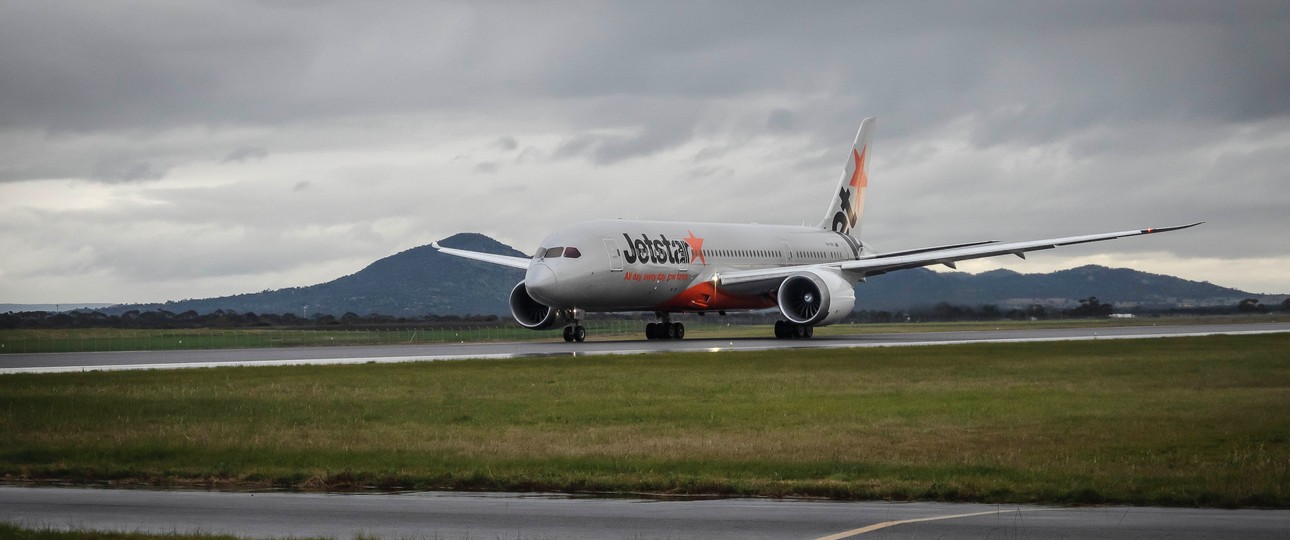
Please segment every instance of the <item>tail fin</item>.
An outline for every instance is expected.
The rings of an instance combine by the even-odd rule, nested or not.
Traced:
[[[870,145],[875,118],[870,116],[862,121],[854,143],[852,151],[836,191],[832,198],[826,214],[819,227],[823,229],[831,230],[850,237],[857,241],[852,245],[859,246],[859,225],[863,213],[864,197],[868,182],[867,175],[867,167],[870,156],[867,149]]]

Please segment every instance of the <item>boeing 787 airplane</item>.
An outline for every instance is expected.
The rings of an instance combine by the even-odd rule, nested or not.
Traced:
[[[869,277],[899,270],[942,264],[954,268],[957,261],[1004,255],[1023,257],[1026,252],[1082,243],[1184,229],[1198,224],[1007,243],[983,241],[879,253],[860,240],[859,229],[868,181],[867,169],[874,117],[862,122],[837,189],[830,196],[828,208],[818,226],[619,220],[599,220],[575,224],[548,235],[531,259],[432,246],[447,254],[526,270],[525,278],[510,291],[509,302],[513,317],[525,328],[540,330],[563,324],[564,341],[584,341],[587,332],[580,322],[587,312],[654,312],[660,322],[646,324],[645,333],[648,339],[683,339],[684,324],[670,320],[673,313],[695,312],[699,313],[778,308],[784,319],[774,324],[776,338],[810,338],[814,327],[836,323],[851,313],[856,303],[854,284]]]

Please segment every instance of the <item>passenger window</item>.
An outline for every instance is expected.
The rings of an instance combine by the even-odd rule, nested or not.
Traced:
[[[556,258],[560,257],[564,250],[564,247],[554,247],[548,249],[545,254],[545,258]]]
[[[580,252],[577,248],[573,247],[566,247],[564,250],[564,257],[569,258],[578,258],[581,256]]]

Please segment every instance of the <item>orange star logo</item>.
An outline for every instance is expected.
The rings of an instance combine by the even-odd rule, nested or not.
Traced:
[[[855,164],[855,168],[850,182],[850,186],[860,188],[867,187],[867,176],[864,165],[866,148],[858,152],[853,148],[853,155]]]
[[[683,239],[689,246],[693,254],[693,257],[696,258],[706,266],[706,259],[703,253],[702,248],[704,240],[701,238],[695,236],[692,231],[687,231],[690,235]]]

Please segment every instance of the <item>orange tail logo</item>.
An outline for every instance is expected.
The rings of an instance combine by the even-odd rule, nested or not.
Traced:
[[[849,183],[850,189],[845,187],[840,190],[839,196],[841,208],[834,217],[832,227],[834,231],[844,234],[848,234],[858,221],[862,200],[862,194],[868,183],[867,175],[865,169],[867,146],[860,151],[853,149],[853,158],[852,162],[854,169]]]

